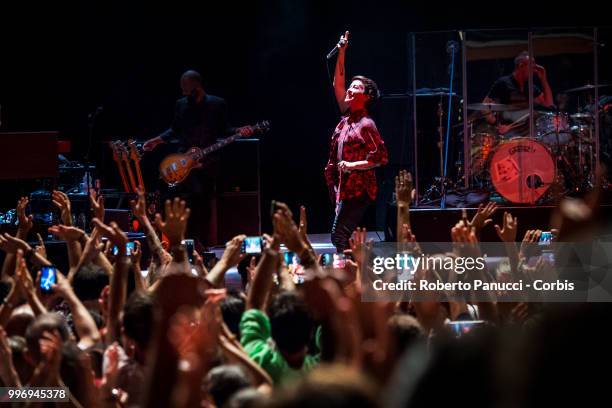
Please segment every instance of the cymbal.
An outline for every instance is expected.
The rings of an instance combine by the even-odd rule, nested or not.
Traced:
[[[447,96],[451,95],[455,97],[458,97],[457,93],[453,92],[451,94],[449,88],[441,87],[437,87],[439,88],[421,88],[417,89],[415,93],[417,97],[426,96]]]
[[[575,92],[589,91],[598,88],[608,87],[612,85],[608,84],[605,84],[595,85],[588,84],[583,86],[566,90],[562,92],[568,93]]]
[[[416,96],[419,97],[438,96],[450,96],[457,97],[460,96],[453,92],[452,94],[451,94],[447,92],[432,92],[430,93],[416,93]]]
[[[512,105],[508,105],[495,103],[475,103],[467,105],[467,110],[487,111],[485,110],[494,111],[508,111],[517,110],[520,109]]]

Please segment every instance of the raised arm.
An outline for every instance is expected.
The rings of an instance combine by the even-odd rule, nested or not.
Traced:
[[[341,113],[343,113],[347,110],[348,106],[345,101],[346,88],[345,67],[345,53],[348,43],[349,31],[346,31],[344,35],[340,37],[338,44],[338,55],[335,68],[333,85],[336,98]]]
[[[537,103],[546,107],[549,107],[553,105],[553,99],[552,90],[549,84],[547,76],[546,70],[543,66],[539,65],[535,65],[534,70],[535,73],[539,78],[543,88],[542,94],[537,97],[536,100]]]
[[[107,226],[95,217],[92,221],[98,230],[112,242],[118,249],[114,270],[110,282],[110,287],[106,337],[106,342],[110,344],[114,341],[118,341],[120,336],[120,321],[119,316],[125,303],[127,295],[127,281],[130,268],[130,260],[126,253],[127,236],[124,232],[120,230],[116,223],[111,223],[111,226]]]
[[[49,228],[48,231],[55,236],[65,241],[67,246],[69,265],[69,277],[73,274],[73,270],[77,267],[82,254],[80,242],[85,236],[85,232],[75,227],[69,227],[62,225],[57,225]]]
[[[497,234],[501,241],[504,242],[505,247],[508,257],[512,276],[515,281],[521,280],[518,269],[519,259],[519,253],[516,244],[518,218],[513,216],[508,212],[504,212],[503,221],[503,228],[496,224],[495,227]]]
[[[52,290],[64,299],[71,311],[76,332],[79,338],[79,348],[85,349],[94,345],[100,341],[101,337],[95,322],[86,308],[78,298],[74,292],[69,280],[58,271],[57,278],[57,284],[52,285]]]
[[[215,287],[222,287],[223,285],[225,273],[231,268],[239,264],[244,256],[241,252],[242,243],[246,237],[245,235],[239,235],[226,243],[226,248],[221,258],[210,271],[206,277],[206,280],[210,282]]]
[[[29,202],[28,197],[21,197],[16,206],[16,214],[18,218],[19,225],[17,230],[16,237],[25,241],[29,232],[33,226],[33,215],[26,216],[25,210]],[[15,268],[15,254],[7,252],[2,269],[2,278],[13,275]]]
[[[409,215],[409,208],[412,200],[415,195],[415,191],[413,187],[412,177],[410,173],[405,170],[401,170],[395,180],[395,186],[397,210],[396,240],[399,242],[402,236],[403,226],[406,224],[411,231],[411,227]]]
[[[278,269],[280,242],[279,236],[274,234],[269,246],[265,249],[259,263],[256,267],[252,283],[247,298],[246,308],[264,310],[267,300],[268,295],[273,285],[273,278],[274,272]]]
[[[37,294],[36,288],[26,264],[22,251],[18,249],[16,256],[15,284],[16,284],[24,295],[35,316],[48,312],[47,311]]]
[[[181,244],[184,239],[188,221],[191,210],[186,207],[186,202],[176,197],[173,201],[167,200],[165,204],[165,219],[162,219],[161,213],[156,214],[155,222],[157,227],[163,234],[167,236],[170,244],[170,251],[172,255],[172,263],[181,265],[185,272],[190,272],[190,267],[187,259],[185,247]]]
[[[34,250],[29,244],[21,239],[14,237],[7,233],[0,235],[0,249],[4,250],[8,254],[16,254],[18,249],[22,250],[24,258],[32,263],[37,266],[50,265],[52,264],[49,261],[39,253]]]
[[[145,234],[150,251],[157,265],[161,265],[166,258],[170,255],[164,250],[157,234],[146,213],[146,204],[145,195],[143,191],[139,189],[137,192],[137,200],[130,201],[133,214],[142,226]]]
[[[95,227],[90,236],[83,235],[81,239],[81,243],[83,246],[83,250],[80,258],[76,266],[69,271],[68,278],[71,281],[80,268],[83,266],[93,262],[103,268],[108,275],[111,276],[113,272],[113,266],[106,257],[101,253],[102,245],[100,242],[101,234],[100,230],[96,227]]]
[[[52,203],[60,210],[61,220],[64,225],[68,226],[72,226],[72,221],[71,204],[70,200],[67,195],[63,192],[55,190],[52,194]]]

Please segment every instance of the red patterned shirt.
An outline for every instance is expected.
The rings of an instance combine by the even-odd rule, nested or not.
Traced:
[[[373,120],[368,116],[366,111],[357,111],[343,116],[336,128],[331,138],[329,159],[324,172],[327,184],[330,191],[330,196],[336,201],[360,197],[364,194],[368,195],[370,199],[375,200],[377,192],[377,182],[374,168],[363,170],[354,170],[347,173],[340,173],[336,164],[343,160],[349,162],[367,160],[377,166],[384,165],[388,162],[388,155],[387,150]]]

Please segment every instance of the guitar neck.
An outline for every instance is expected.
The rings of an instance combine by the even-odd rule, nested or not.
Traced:
[[[243,136],[239,134],[235,135],[231,136],[224,139],[206,148],[202,149],[200,149],[201,153],[201,156],[205,156],[214,152],[235,141],[239,139]]]
[[[245,136],[239,133],[238,133],[223,139],[212,145],[203,149],[199,148],[192,148],[192,157],[194,160],[198,160],[205,156],[210,154],[239,139],[243,138]],[[269,121],[264,121],[255,125],[253,128],[254,133],[261,133],[268,130],[269,126]]]

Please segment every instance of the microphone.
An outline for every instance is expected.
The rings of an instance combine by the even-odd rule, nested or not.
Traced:
[[[332,58],[333,58],[333,56],[337,54],[340,47],[342,47],[346,45],[346,41],[343,39],[341,39],[338,44],[336,44],[332,50],[327,54],[326,59],[328,60]]]

